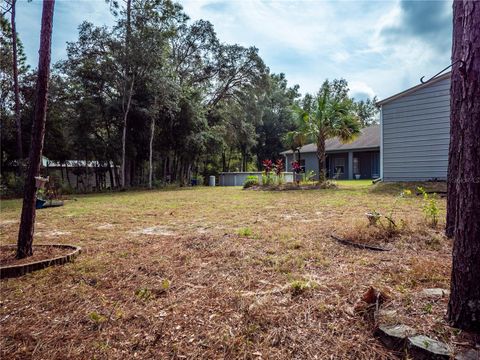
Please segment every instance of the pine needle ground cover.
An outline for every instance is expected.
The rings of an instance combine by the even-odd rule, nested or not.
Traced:
[[[18,278],[1,280],[0,347],[3,358],[73,359],[182,358],[350,358],[354,359],[395,358],[372,336],[376,320],[355,311],[355,303],[372,286],[389,295],[382,307],[391,311],[389,321],[403,323],[453,346],[459,342],[459,335],[444,322],[447,297],[432,300],[421,295],[423,288],[449,288],[451,242],[443,236],[445,200],[438,198],[439,221],[436,227],[429,225],[422,210],[422,197],[413,194],[398,201],[398,192],[414,184],[372,185],[365,181],[340,182],[337,189],[259,192],[245,191],[237,187],[198,188],[131,192],[78,196],[61,207],[38,211],[35,239],[36,244],[69,243],[81,246],[84,252],[73,263],[50,268]],[[2,201],[0,226],[1,244],[16,243],[21,202],[17,200]],[[395,202],[394,216],[399,228],[385,236],[387,223],[377,227],[368,226],[365,212],[390,213]],[[392,249],[383,253],[344,246],[331,238],[332,233],[356,241],[380,243]],[[439,186],[443,184],[425,184],[425,188]]]

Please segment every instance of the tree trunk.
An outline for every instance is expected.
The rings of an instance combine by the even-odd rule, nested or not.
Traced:
[[[11,11],[12,44],[13,62],[12,61],[13,67],[14,95],[14,104],[15,120],[17,136],[17,154],[19,161],[19,172],[21,175],[22,171],[23,148],[22,141],[22,130],[20,112],[20,98],[19,93],[18,70],[17,47],[17,38],[15,16],[16,18],[16,0],[12,0]]]
[[[450,125],[450,146],[448,168],[448,179],[456,179],[458,172],[458,150],[458,137],[461,133],[459,126],[458,117],[462,99],[461,97],[454,97],[453,94],[460,94],[462,90],[462,83],[459,81],[455,81],[452,76],[450,90],[451,95],[450,99],[451,110]],[[454,234],[455,222],[456,194],[455,196],[456,184],[448,181],[447,186],[448,197],[447,198],[447,212],[445,232],[447,237],[452,238]],[[463,35],[461,31],[454,31],[452,45],[452,63],[456,61],[455,54],[460,54],[463,40]],[[458,16],[453,19],[454,25],[453,23],[454,28],[461,28],[462,26],[463,16]],[[462,64],[458,63],[453,66],[453,69],[459,68]],[[456,4],[456,6],[461,6],[463,9],[463,4]],[[452,111],[456,111],[455,115]]]
[[[133,89],[134,81],[133,77],[132,79],[128,93],[128,97],[126,107],[124,107],[123,121],[122,144],[122,172],[121,170],[122,176],[122,182],[121,184],[123,189],[125,187],[126,183],[126,173],[125,169],[126,161],[126,142],[127,126],[128,114],[130,109]]]
[[[131,21],[131,4],[132,0],[127,0],[126,17],[126,25],[125,48],[124,71],[123,99],[122,103],[123,115],[122,147],[122,163],[121,172],[122,176],[121,179],[122,183],[121,184],[122,188],[125,188],[126,182],[126,141],[127,123],[128,115],[130,108],[133,88],[134,82],[134,78],[131,79],[130,88],[128,85],[130,74],[129,58],[130,54]],[[127,97],[126,106],[125,103],[125,98]]]
[[[450,300],[448,306],[448,318],[452,326],[465,330],[479,332],[480,328],[480,190],[480,142],[478,138],[478,130],[480,126],[480,60],[480,2],[472,1],[454,1],[453,10],[454,25],[453,30],[453,61],[459,61],[452,69],[451,106],[452,140],[450,146],[449,162],[456,162],[449,165],[448,185],[448,219],[453,225],[453,256]]]
[[[110,189],[113,189],[115,184],[114,177],[112,169],[110,162],[110,160],[107,160],[107,167],[109,175],[110,181]]]
[[[326,179],[326,174],[325,167],[326,163],[325,148],[325,140],[323,136],[319,136],[317,139],[317,153],[319,172],[319,184],[322,184]]]
[[[152,188],[153,170],[153,143],[155,128],[155,118],[153,117],[152,116],[151,125],[150,141],[149,146],[149,188]]]
[[[35,177],[39,174],[45,131],[47,105],[48,85],[50,69],[52,28],[53,24],[54,4],[54,0],[44,0],[43,4],[38,68],[36,92],[35,113],[32,128],[31,146],[30,146],[28,170],[26,175],[22,211],[17,246],[17,258],[21,259],[33,255],[32,247],[34,230],[35,214],[36,216],[35,205],[36,200],[35,195],[36,190],[35,183]]]

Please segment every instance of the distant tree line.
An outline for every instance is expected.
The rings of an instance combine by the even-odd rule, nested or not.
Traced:
[[[96,161],[103,166],[102,177],[122,186],[148,186],[169,182],[187,184],[192,177],[214,175],[222,171],[245,171],[260,168],[263,160],[280,158],[279,153],[289,147],[285,135],[298,127],[294,108],[303,102],[297,85],[289,87],[284,74],[272,74],[259,55],[256,48],[222,43],[218,38],[211,23],[203,20],[191,22],[179,4],[166,0],[126,0],[120,4],[114,1],[108,2],[116,20],[114,27],[96,26],[86,21],[79,26],[78,40],[67,44],[67,58],[53,65],[51,72],[44,154],[48,158],[64,163],[68,160]],[[1,18],[1,98],[0,105],[2,150],[0,159],[3,173],[18,170],[18,165],[24,163],[29,150],[32,121],[34,113],[36,71],[28,68],[20,37],[13,37],[12,23],[4,13]],[[373,101],[354,102],[363,127],[375,120],[376,110]],[[14,91],[14,60],[17,66],[18,91]]]

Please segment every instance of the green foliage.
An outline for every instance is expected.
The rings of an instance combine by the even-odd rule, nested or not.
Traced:
[[[379,110],[376,105],[377,99],[376,96],[372,99],[361,100],[354,103],[354,110],[360,122],[362,127],[366,127],[372,125],[378,124],[378,116]]]
[[[436,193],[428,194],[423,187],[418,187],[417,189],[423,196],[423,203],[422,210],[429,225],[433,227],[436,227],[438,223],[439,212],[439,208],[437,202]]]
[[[311,170],[306,173],[303,173],[302,176],[302,183],[304,183],[306,184],[314,182],[316,174],[315,173],[313,170]]]
[[[291,289],[292,296],[298,296],[306,292],[307,291],[312,289],[316,287],[316,284],[311,282],[312,281],[306,281],[302,279],[303,280],[295,280],[290,283],[290,291]]]
[[[149,300],[151,299],[153,295],[151,291],[147,288],[140,288],[135,291],[135,294],[138,299],[145,300]]]
[[[99,326],[103,323],[107,321],[107,318],[103,315],[95,311],[92,311],[88,316],[91,322],[93,322],[95,326]]]
[[[243,185],[243,188],[250,188],[250,187],[259,185],[258,176],[252,175],[248,176],[247,176]]]
[[[296,131],[305,136],[308,140],[313,141],[317,144],[317,155],[319,162],[319,183],[323,183],[326,177],[325,170],[325,141],[330,138],[337,137],[344,142],[352,141],[360,132],[361,125],[355,112],[354,100],[348,97],[348,83],[343,79],[330,81],[326,80],[322,85],[316,96],[306,95],[300,104],[294,105],[294,110],[297,116],[298,127]]]
[[[238,230],[237,233],[238,235],[244,237],[248,237],[252,236],[253,233],[251,229],[252,228],[246,227]]]
[[[22,196],[23,194],[24,182],[24,178],[16,175],[12,173],[7,173],[2,175],[0,182],[2,187],[1,188],[1,196]]]

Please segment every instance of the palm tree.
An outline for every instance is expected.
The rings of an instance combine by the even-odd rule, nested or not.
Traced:
[[[347,142],[351,141],[360,133],[361,125],[354,111],[354,101],[347,96],[348,89],[345,80],[334,80],[330,83],[327,79],[323,84],[315,98],[309,97],[307,102],[304,106],[294,109],[298,116],[304,124],[299,130],[309,139],[315,142],[317,146],[317,154],[319,169],[319,184],[323,183],[326,178],[326,164],[325,143],[327,139],[337,137],[343,142]]]

